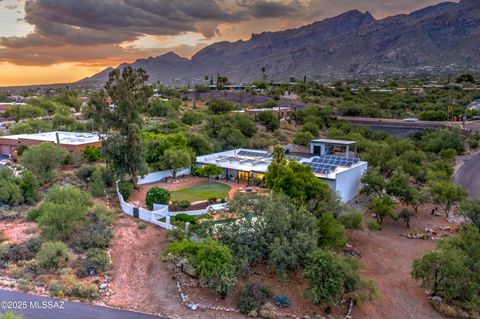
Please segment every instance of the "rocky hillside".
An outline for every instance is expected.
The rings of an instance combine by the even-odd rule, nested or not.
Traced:
[[[172,53],[146,59],[137,60],[132,66],[145,68],[151,76],[151,80],[173,84],[202,81],[206,75],[215,75],[219,72],[235,82],[260,80],[262,76],[261,69],[265,65],[270,80],[284,80],[292,76],[302,77],[305,75],[312,79],[333,79],[353,77],[445,73],[470,70],[476,71],[480,70],[480,0],[464,0],[459,3],[448,2],[425,8],[410,14],[397,15],[376,21],[370,13],[362,13],[355,10],[296,29],[279,32],[266,32],[253,36],[249,41],[221,42],[213,44],[200,51],[189,60]],[[105,81],[110,68],[80,82]]]

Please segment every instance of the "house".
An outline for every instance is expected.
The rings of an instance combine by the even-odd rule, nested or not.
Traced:
[[[230,112],[233,114],[238,114],[238,113],[243,114],[250,115],[248,116],[254,117],[259,113],[261,112],[268,111],[272,112],[277,113],[280,119],[287,118],[289,117],[292,111],[293,110],[289,107],[275,107],[271,108],[259,108],[247,109],[237,110]]]
[[[310,153],[286,153],[287,159],[291,159],[312,168],[312,172],[319,178],[328,184],[331,189],[338,194],[343,202],[347,202],[353,199],[358,193],[361,187],[361,178],[368,167],[368,163],[360,160],[354,156],[355,152],[353,149],[356,142],[352,141],[334,140],[320,139],[322,140],[312,140],[310,146]],[[266,151],[247,149],[242,148],[198,157],[196,159],[196,166],[200,167],[211,164],[216,165],[224,169],[224,173],[219,177],[230,180],[243,180],[251,182],[255,179],[263,179],[272,161],[272,154]]]
[[[33,134],[25,134],[5,136],[0,136],[0,155],[10,155],[14,154],[15,149],[21,145],[29,146],[36,145],[47,142],[58,144],[65,149],[72,152],[81,152],[88,146],[92,146],[100,148],[102,143],[102,138],[100,135],[92,133],[80,133],[55,131],[53,132],[49,132]]]

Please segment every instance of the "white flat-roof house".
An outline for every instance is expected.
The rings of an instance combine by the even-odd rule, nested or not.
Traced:
[[[65,149],[72,152],[80,152],[88,146],[93,146],[100,148],[102,143],[101,136],[94,133],[82,133],[70,132],[54,131],[52,132],[46,132],[34,134],[25,134],[4,136],[0,136],[0,154],[7,155],[12,155],[15,149],[20,145],[31,146],[47,142],[61,145]]]
[[[324,140],[311,140],[310,154],[304,153],[286,153],[287,159],[292,159],[304,165],[310,166],[314,174],[328,184],[331,189],[338,194],[343,202],[347,202],[353,199],[357,195],[361,185],[361,178],[368,167],[368,163],[361,160],[351,155],[351,147],[355,145],[355,141]],[[255,178],[263,179],[272,160],[272,154],[266,151],[246,149],[242,148],[198,157],[196,159],[196,166],[200,167],[204,165],[213,164],[218,166],[224,169],[224,174],[220,177],[231,180],[242,180],[251,181]]]

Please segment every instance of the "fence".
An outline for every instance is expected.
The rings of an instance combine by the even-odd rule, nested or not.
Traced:
[[[165,171],[161,171],[149,174],[139,177],[138,184],[139,185],[143,185],[158,182],[170,177],[174,177],[171,170],[167,170]],[[185,169],[177,172],[177,176],[182,176],[191,174],[191,169]]]
[[[194,216],[201,215],[208,213],[212,206],[208,206],[207,208],[199,210],[174,212],[169,212],[169,205],[153,204],[153,212],[140,207],[136,207],[126,202],[125,201],[122,195],[119,191],[118,185],[119,181],[116,181],[116,189],[122,211],[127,215],[140,219],[140,220],[154,224],[166,229],[170,230],[175,228],[175,226],[171,225],[171,217],[181,214],[185,214]],[[139,180],[138,184],[141,185],[158,182],[168,177],[172,177],[171,171],[162,171],[150,174],[143,177]],[[191,172],[190,168],[177,173],[177,176],[189,175]],[[160,221],[164,219],[164,222]]]

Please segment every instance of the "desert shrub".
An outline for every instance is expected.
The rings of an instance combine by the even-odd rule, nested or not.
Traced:
[[[40,216],[42,213],[42,209],[38,208],[34,208],[30,210],[27,215],[27,220],[30,221],[37,221],[37,220]]]
[[[317,223],[319,232],[319,244],[321,247],[338,249],[344,247],[346,243],[346,238],[344,228],[342,224],[334,218],[332,214],[328,213],[323,213],[319,218]]]
[[[37,237],[33,237],[31,238],[25,242],[26,247],[33,253],[36,254],[40,249],[42,245],[43,241],[41,238]]]
[[[102,167],[98,169],[100,170],[104,185],[107,187],[113,187],[115,183],[115,177],[114,179],[115,173],[110,170],[106,167]]]
[[[78,178],[85,182],[88,182],[96,169],[95,165],[83,165],[75,173]]]
[[[86,147],[83,152],[83,155],[86,160],[91,163],[98,162],[101,158],[101,153],[99,149],[93,146],[90,145]]]
[[[170,200],[171,194],[170,192],[164,189],[156,187],[153,187],[147,192],[146,197],[146,205],[147,205],[149,209],[153,209],[153,205],[156,204],[164,204],[164,205],[168,204]]]
[[[22,261],[17,264],[18,268],[16,269],[16,273],[13,271],[11,272],[11,276],[18,279],[21,278],[29,280],[33,280],[39,275],[44,273],[44,269],[41,268],[38,263],[35,259],[31,259],[33,260]]]
[[[88,213],[88,225],[84,231],[80,235],[75,245],[75,249],[81,252],[96,248],[101,249],[106,249],[109,247],[114,234],[113,225],[113,212],[103,205],[97,205]]]
[[[20,290],[21,291],[25,293],[31,290],[32,289],[32,285],[30,281],[29,280],[20,278],[20,279],[17,280],[17,286]]]
[[[350,211],[345,214],[343,214],[338,217],[338,221],[347,229],[362,229],[362,225],[363,217],[362,213],[361,213],[357,211]]]
[[[305,146],[309,145],[310,141],[314,139],[314,134],[313,136],[310,132],[304,131],[298,131],[295,135],[294,139],[294,143],[298,145]]]
[[[247,282],[246,284],[240,292],[240,295],[238,301],[238,305],[239,309],[242,314],[248,314],[254,310],[258,312],[264,304],[268,298],[270,298],[272,294],[270,289],[262,284],[258,283]]]
[[[138,225],[138,229],[143,230],[147,228],[147,224],[143,222],[140,222]]]
[[[106,252],[102,250],[98,249],[92,249],[88,251],[87,252],[87,259],[89,266],[94,267],[97,271],[98,272],[103,272],[109,270],[111,266],[111,263],[110,258]]]
[[[382,229],[382,225],[378,223],[376,219],[369,219],[367,222],[367,226],[369,230],[376,231],[381,231]]]
[[[95,284],[84,284],[77,282],[75,278],[72,276],[65,275],[67,276],[62,276],[59,280],[55,281],[48,287],[51,295],[57,297],[69,296],[88,300],[99,299],[98,288]]]
[[[186,257],[191,265],[195,268],[200,280],[206,283],[211,291],[220,293],[224,299],[235,285],[237,279],[235,271],[235,266],[233,262],[233,257],[228,247],[223,245],[218,242],[211,239],[206,239],[197,243],[186,240],[169,244],[165,250],[165,254],[169,254],[178,255]]]
[[[23,260],[29,260],[34,258],[35,257],[35,253],[30,250],[26,244],[27,243],[21,243],[19,244],[13,244],[9,249],[6,254],[6,259],[11,263],[16,263]]]
[[[332,304],[340,304],[343,294],[354,292],[360,282],[360,268],[357,262],[351,258],[341,256],[327,250],[317,249],[308,255],[307,262],[305,266],[304,274],[309,282],[309,288],[307,293],[312,299],[315,304],[321,303]]]
[[[198,112],[190,111],[186,111],[188,112],[185,112],[182,118],[182,122],[185,124],[190,125],[201,124],[203,120],[204,117],[202,113]]]
[[[69,259],[69,255],[67,246],[61,242],[56,242],[48,241],[43,243],[39,251],[36,256],[39,265],[43,268],[48,271],[55,270],[66,265],[66,264]]]
[[[38,179],[28,170],[26,169],[22,171],[22,175],[20,181],[20,185],[19,185],[22,192],[22,194],[24,198],[24,202],[28,204],[34,204],[39,198],[39,192],[38,194],[39,187],[39,183]]]
[[[128,200],[129,196],[134,192],[134,187],[132,183],[130,183],[132,182],[122,181],[118,183],[118,188],[120,193],[125,201]]]
[[[97,169],[93,172],[89,185],[90,190],[91,194],[95,197],[100,197],[105,195],[104,191],[105,187],[101,172],[101,171]]]
[[[8,242],[3,242],[1,243],[0,244],[0,261],[8,261],[8,252],[12,244]]]
[[[290,302],[288,296],[289,295],[283,294],[279,295],[274,296],[274,302],[277,306],[282,307],[288,307],[290,306]]]

